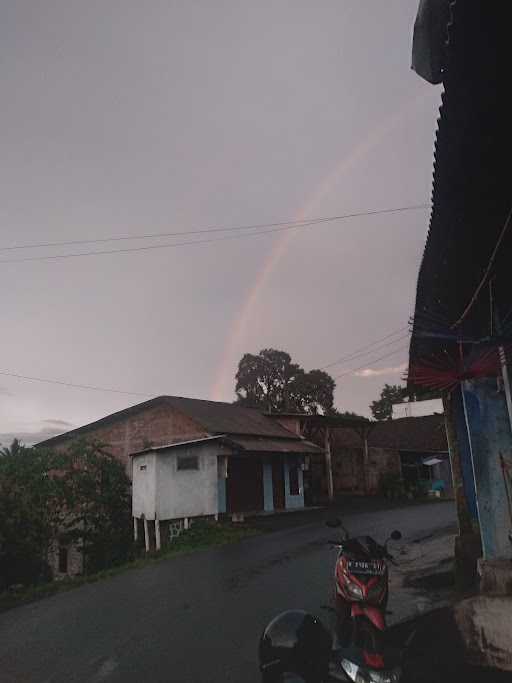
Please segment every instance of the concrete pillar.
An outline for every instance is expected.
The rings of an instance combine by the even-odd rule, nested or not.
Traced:
[[[473,529],[464,487],[464,482],[462,458],[457,427],[456,414],[456,397],[454,393],[450,393],[443,396],[443,402],[446,432],[452,473],[453,488],[457,512],[459,530],[459,534],[471,533]]]
[[[189,519],[190,518],[186,517],[184,519],[184,530],[188,530],[189,528]]]
[[[273,477],[272,466],[271,462],[263,462],[263,482],[264,504],[264,510],[270,512],[274,511],[273,496]]]
[[[454,495],[456,503],[459,533],[455,540],[455,571],[456,583],[459,590],[465,591],[474,587],[478,581],[477,562],[481,556],[482,552],[477,510],[475,486],[469,441],[463,407],[461,389],[458,387],[443,397],[445,424],[450,460]]]
[[[137,542],[138,540],[138,521],[136,517],[133,517],[134,536],[134,541]]]
[[[150,548],[149,532],[148,527],[148,523],[146,517],[144,516],[143,520],[144,530],[145,548],[146,552],[149,552]]]
[[[509,533],[512,526],[500,455],[512,453],[512,435],[504,392],[498,391],[496,379],[476,379],[464,381],[463,392],[464,404],[470,442],[475,481],[484,559],[489,560],[512,558],[512,545],[509,539]]]
[[[158,518],[155,518],[155,539],[156,549],[158,552],[161,548],[161,543],[160,526],[160,522]]]

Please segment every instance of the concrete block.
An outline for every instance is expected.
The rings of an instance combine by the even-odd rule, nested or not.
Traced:
[[[494,560],[485,560],[481,558],[478,561],[478,573],[480,577],[480,592],[483,595],[496,596],[512,596],[512,562],[510,559]]]
[[[512,671],[512,597],[499,597],[480,596],[464,600],[455,607],[455,620],[465,648],[468,663],[478,666],[482,666]]]

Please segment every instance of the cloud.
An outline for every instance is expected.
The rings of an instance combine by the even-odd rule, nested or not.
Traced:
[[[17,438],[26,445],[29,446],[62,433],[64,429],[55,427],[44,427],[36,431],[20,431],[0,433],[0,445],[7,446],[12,443],[13,439]]]
[[[0,396],[5,396],[12,397],[13,395],[9,390],[4,387],[0,386]]]
[[[395,374],[402,372],[407,368],[407,364],[405,363],[398,366],[381,368],[379,369],[367,368],[354,372],[355,376],[365,378],[376,377]]]
[[[63,427],[71,429],[75,428],[74,424],[64,420],[58,419],[45,419],[41,421],[46,424],[55,426],[56,427]]]

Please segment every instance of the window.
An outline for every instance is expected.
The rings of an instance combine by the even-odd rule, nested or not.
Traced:
[[[145,465],[140,465],[140,471],[145,471],[147,469],[147,465],[143,464]]]
[[[291,465],[289,469],[289,491],[290,495],[300,495],[299,484],[299,467],[295,465]]]
[[[64,546],[59,546],[58,563],[58,569],[59,573],[67,573],[68,569],[68,548]]]
[[[177,471],[190,470],[199,470],[199,463],[198,456],[177,456]]]

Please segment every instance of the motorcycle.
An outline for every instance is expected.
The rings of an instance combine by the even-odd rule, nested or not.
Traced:
[[[401,533],[395,530],[382,546],[369,536],[351,537],[338,519],[327,521],[327,527],[343,529],[343,539],[327,542],[339,550],[335,570],[335,608],[328,608],[336,614],[336,623],[331,634],[317,617],[300,610],[290,610],[279,615],[268,624],[260,639],[259,653],[260,669],[264,683],[325,683],[329,681],[341,681],[357,683],[397,683],[401,680],[407,652],[416,632],[412,631],[405,643],[394,643],[386,627],[385,613],[388,600],[388,562],[394,561],[387,546],[389,540],[400,541]]]
[[[386,628],[385,615],[389,592],[389,575],[387,562],[394,560],[387,547],[389,540],[398,541],[403,537],[399,530],[393,531],[383,546],[369,536],[351,537],[338,518],[326,522],[327,527],[342,529],[344,536],[342,540],[327,541],[329,544],[339,550],[335,568],[335,606],[338,619],[341,625],[350,617],[366,616],[380,632]]]
[[[343,539],[327,542],[339,550],[335,566],[335,609],[339,664],[350,680],[360,683],[394,683],[400,680],[403,649],[393,646],[389,641],[386,630],[386,610],[389,594],[389,577],[388,562],[393,562],[393,558],[388,549],[388,542],[401,540],[402,535],[400,531],[394,530],[383,545],[378,543],[370,536],[351,537],[338,518],[327,521],[327,526],[342,529]]]

